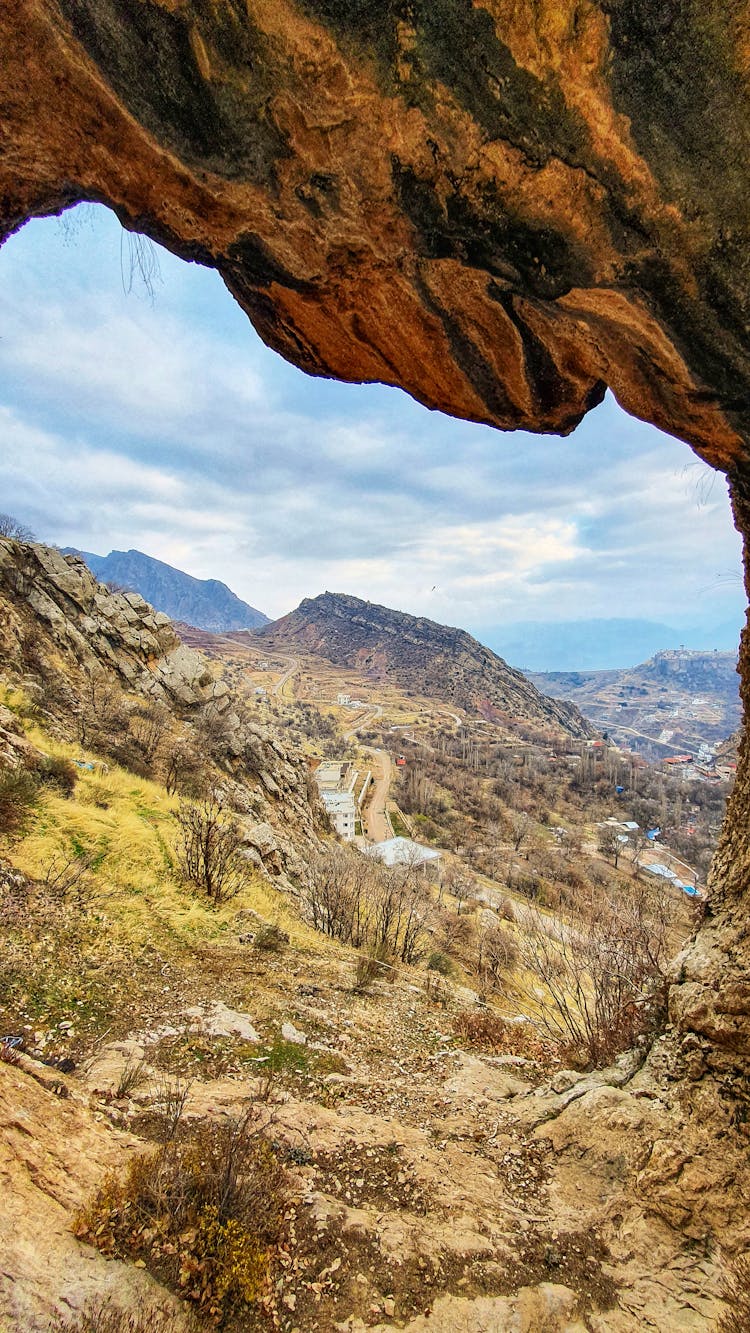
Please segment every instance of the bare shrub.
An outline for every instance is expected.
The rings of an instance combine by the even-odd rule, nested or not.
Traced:
[[[535,1017],[538,1027],[554,1040],[567,1043],[572,1060],[589,1067],[601,1065],[632,1045],[638,1036],[655,1029],[663,1014],[666,986],[665,970],[669,955],[669,906],[663,891],[635,880],[624,882],[608,893],[590,894],[585,903],[578,903],[578,916],[571,924],[546,918],[536,907],[528,910],[519,946],[524,965],[544,987],[545,1000]]]
[[[493,924],[480,930],[478,937],[477,958],[477,973],[492,985],[497,986],[503,978],[515,968],[519,960],[519,949],[515,938],[509,931],[498,925]]]
[[[377,948],[359,957],[355,965],[355,981],[353,989],[360,994],[367,991],[374,981],[383,978],[391,968],[391,962],[386,949],[382,945]]]
[[[170,724],[170,713],[164,705],[159,703],[152,703],[137,709],[129,717],[129,733],[147,768],[151,771],[158,753],[169,734]]]
[[[92,851],[75,851],[68,853],[59,851],[52,854],[40,880],[52,900],[63,900],[69,897],[73,889],[77,890],[77,897],[79,902],[88,872],[93,868],[99,859],[100,853]]]
[[[514,1055],[547,1063],[556,1062],[557,1050],[555,1043],[541,1039],[528,1023],[509,1023],[491,1009],[461,1011],[454,1020],[454,1032],[457,1038],[468,1045],[489,1053]]]
[[[75,711],[77,739],[81,745],[100,749],[128,768],[136,748],[130,745],[128,731],[130,710],[120,687],[112,673],[98,667],[84,671],[79,697],[76,702]]]
[[[417,865],[405,864],[391,869],[346,847],[334,846],[313,860],[303,892],[303,899],[311,922],[318,929],[344,943],[377,951],[381,949],[389,956],[408,964],[414,963],[422,956],[428,940],[427,929],[432,917],[432,900]]]
[[[38,796],[38,785],[31,773],[21,768],[6,768],[0,771],[0,838],[12,843],[23,837],[29,828]]]
[[[209,899],[217,905],[238,891],[248,876],[247,863],[241,854],[242,838],[237,820],[224,807],[218,796],[214,793],[199,802],[182,801],[175,817],[180,828],[176,850],[178,870],[184,880],[206,894]]]
[[[206,784],[204,763],[192,744],[187,739],[179,739],[169,749],[169,753],[163,766],[164,782],[167,792],[171,795],[177,792],[194,797],[201,795]]]
[[[95,1197],[75,1221],[75,1234],[110,1256],[141,1260],[157,1278],[194,1303],[202,1315],[220,1324],[231,1314],[256,1304],[268,1293],[271,1252],[284,1238],[288,1191],[286,1175],[267,1139],[262,1135],[251,1110],[243,1116],[217,1123],[200,1122],[162,1145],[155,1154],[141,1154],[132,1159],[123,1179],[109,1174]]]
[[[152,1108],[159,1118],[159,1137],[162,1143],[169,1143],[174,1138],[183,1116],[193,1080],[185,1078],[179,1075],[161,1075],[152,1086]]]

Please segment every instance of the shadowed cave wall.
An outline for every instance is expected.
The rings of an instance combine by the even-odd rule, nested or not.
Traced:
[[[610,385],[624,409],[683,439],[729,478],[737,527],[750,536],[750,363],[748,359],[750,130],[750,4],[743,0],[111,0],[6,0],[0,13],[0,240],[29,220],[89,199],[110,205],[127,228],[146,234],[185,259],[215,267],[266,342],[308,373],[400,385],[428,406],[502,428],[569,433]],[[750,950],[746,899],[750,874],[750,758],[743,744],[737,784],[716,858],[708,919],[674,970],[675,1073],[699,1077],[709,1068],[728,1080],[750,1065]],[[750,645],[742,648],[743,697],[750,703]]]

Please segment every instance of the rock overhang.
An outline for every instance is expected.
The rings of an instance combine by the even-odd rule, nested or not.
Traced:
[[[54,0],[11,0],[0,17],[5,59],[0,84],[6,149],[0,171],[0,226],[6,234],[31,217],[86,199],[108,203],[127,227],[147,234],[185,258],[212,265],[268,343],[309,373],[398,384],[427,405],[503,428],[568,433],[610,386],[625,409],[688,441],[711,464],[731,473],[744,467],[750,397],[747,366],[748,218],[744,205],[750,129],[745,58],[750,22],[740,0],[650,4],[640,0],[583,0],[520,6],[508,0],[254,0],[210,6],[199,0]]]

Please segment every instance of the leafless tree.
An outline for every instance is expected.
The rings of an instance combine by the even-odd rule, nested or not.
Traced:
[[[129,730],[148,767],[152,766],[159,750],[169,733],[170,715],[165,705],[157,702],[145,705],[132,713],[129,720]]]
[[[617,868],[619,859],[623,849],[622,834],[618,828],[604,825],[599,831],[597,841],[598,850],[604,855],[611,858],[615,868]]]
[[[485,980],[497,985],[505,975],[515,967],[519,960],[519,950],[514,936],[498,924],[491,924],[479,931],[477,941],[477,973]]]
[[[184,880],[204,892],[217,905],[238,890],[247,875],[247,864],[241,854],[242,842],[241,832],[236,819],[225,809],[216,793],[212,793],[200,802],[182,801],[175,817],[180,828],[176,851],[178,868]]]
[[[21,542],[31,542],[35,541],[35,534],[25,525],[19,521],[13,516],[4,512],[0,512],[0,536]]]
[[[592,893],[585,904],[579,904],[578,919],[570,923],[547,917],[533,907],[526,913],[519,947],[523,964],[542,984],[546,997],[535,1019],[546,1034],[567,1044],[590,1067],[603,1063],[631,1044],[637,1035],[655,1022],[664,998],[666,964],[669,956],[670,905],[662,891],[636,880],[624,882],[605,893]]]
[[[171,796],[179,791],[192,796],[198,795],[205,770],[201,759],[189,740],[182,738],[177,740],[170,747],[163,766],[165,788]]]

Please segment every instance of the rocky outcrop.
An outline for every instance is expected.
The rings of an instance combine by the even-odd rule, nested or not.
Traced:
[[[45,626],[57,645],[81,667],[106,667],[114,671],[124,685],[151,696],[172,701],[186,707],[201,705],[210,699],[211,674],[203,657],[182,644],[165,613],[155,612],[138,593],[114,593],[98,583],[81,559],[37,544],[22,544],[0,537],[0,596],[24,607],[40,625]]]
[[[111,727],[115,742],[128,732],[128,708],[140,700],[160,705],[166,714],[165,727],[172,726],[171,745],[188,745],[213,768],[213,779],[240,815],[247,856],[263,873],[292,887],[289,876],[298,881],[304,873],[304,857],[317,849],[317,832],[324,821],[302,757],[283,744],[272,728],[253,718],[223,680],[214,678],[207,659],[181,641],[167,616],[151,608],[138,593],[114,592],[99,584],[81,559],[41,545],[0,538],[0,645],[6,678],[23,682],[35,705],[66,735],[97,745],[95,724],[85,716],[112,711],[115,719]],[[14,719],[7,709],[0,708],[0,761],[15,763],[36,762],[39,753],[14,728]],[[124,707],[117,705],[112,693],[123,696]]]
[[[574,705],[545,697],[520,673],[464,631],[367,602],[352,596],[327,592],[313,599],[305,599],[295,611],[257,632],[256,642],[319,655],[337,665],[352,667],[376,680],[392,681],[403,688],[483,715],[531,720],[562,729],[578,738],[595,734]]]

